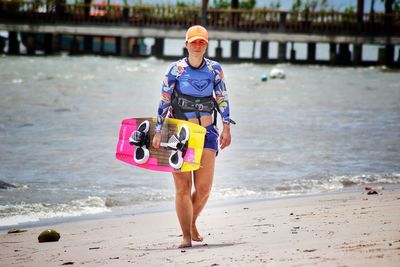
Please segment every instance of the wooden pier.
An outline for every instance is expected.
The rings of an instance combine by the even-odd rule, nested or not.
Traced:
[[[209,31],[210,39],[218,41],[218,45],[215,49],[215,58],[219,60],[266,62],[267,63],[285,62],[317,64],[364,65],[384,64],[390,66],[400,66],[400,58],[394,58],[396,45],[400,45],[400,13],[386,14],[375,13],[359,16],[355,13],[288,11],[261,9],[244,10],[240,9],[208,9],[205,18],[205,25]],[[108,54],[120,56],[141,57],[146,56],[167,57],[164,52],[165,39],[182,39],[188,26],[201,23],[201,8],[140,6],[100,5],[67,4],[49,5],[32,2],[0,1],[0,31],[9,31],[7,54],[20,54],[19,47],[20,40],[25,45],[28,54],[35,54],[38,49],[50,55],[66,49],[72,54]],[[239,58],[239,45],[241,41],[259,42],[261,51],[259,57]],[[378,60],[374,62],[365,62],[362,58],[363,45],[380,45]],[[324,61],[316,59],[316,44],[329,44],[329,59]],[[293,48],[293,43],[307,43],[307,56],[305,60],[296,60],[296,52]],[[278,42],[277,58],[271,59],[268,55],[270,42]],[[154,38],[154,44],[148,53],[143,53],[143,38]],[[229,57],[223,57],[221,41],[229,41],[231,53]],[[107,43],[112,43],[114,49],[107,50]],[[288,44],[292,44],[291,52],[287,54]],[[0,53],[4,49],[0,39]]]

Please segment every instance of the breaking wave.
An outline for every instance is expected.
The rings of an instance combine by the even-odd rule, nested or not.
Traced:
[[[106,200],[102,198],[90,196],[85,199],[73,200],[67,203],[57,204],[35,203],[24,203],[9,205],[0,205],[0,226],[15,225],[28,222],[36,222],[44,219],[57,218],[72,217],[107,212],[111,210],[106,205]]]
[[[381,185],[388,184],[400,184],[400,174],[396,173],[389,173],[387,174],[359,175],[327,176],[309,177],[301,179],[297,179],[283,182],[275,187],[275,190],[283,194],[291,194],[312,193],[327,192],[338,191],[348,187],[362,185],[372,185],[377,184]]]

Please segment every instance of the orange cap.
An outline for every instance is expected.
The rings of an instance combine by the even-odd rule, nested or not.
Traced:
[[[199,25],[196,25],[189,28],[186,33],[186,41],[190,43],[194,41],[199,39],[204,40],[207,44],[208,42],[208,34],[207,30],[203,27]]]

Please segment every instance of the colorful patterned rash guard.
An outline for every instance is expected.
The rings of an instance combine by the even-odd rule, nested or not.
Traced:
[[[227,93],[224,81],[224,77],[222,69],[218,62],[217,62],[204,58],[204,62],[200,68],[195,68],[189,65],[187,57],[171,64],[163,80],[162,89],[162,94],[158,109],[158,114],[156,126],[156,131],[160,131],[162,127],[164,120],[167,115],[171,117],[172,111],[171,100],[174,90],[178,90],[181,94],[197,97],[207,97],[214,96],[215,99],[218,106],[218,110],[222,117],[223,122],[230,122],[229,105]],[[185,114],[187,118],[196,118],[195,112],[187,112]],[[211,114],[209,113],[201,112],[200,115]]]

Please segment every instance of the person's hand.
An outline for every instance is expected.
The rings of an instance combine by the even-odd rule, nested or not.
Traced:
[[[156,132],[153,138],[152,145],[154,148],[158,149],[160,147],[161,139],[161,132]]]
[[[226,124],[224,124],[222,134],[221,132],[220,141],[220,148],[223,149],[229,146],[231,143],[230,125]]]

